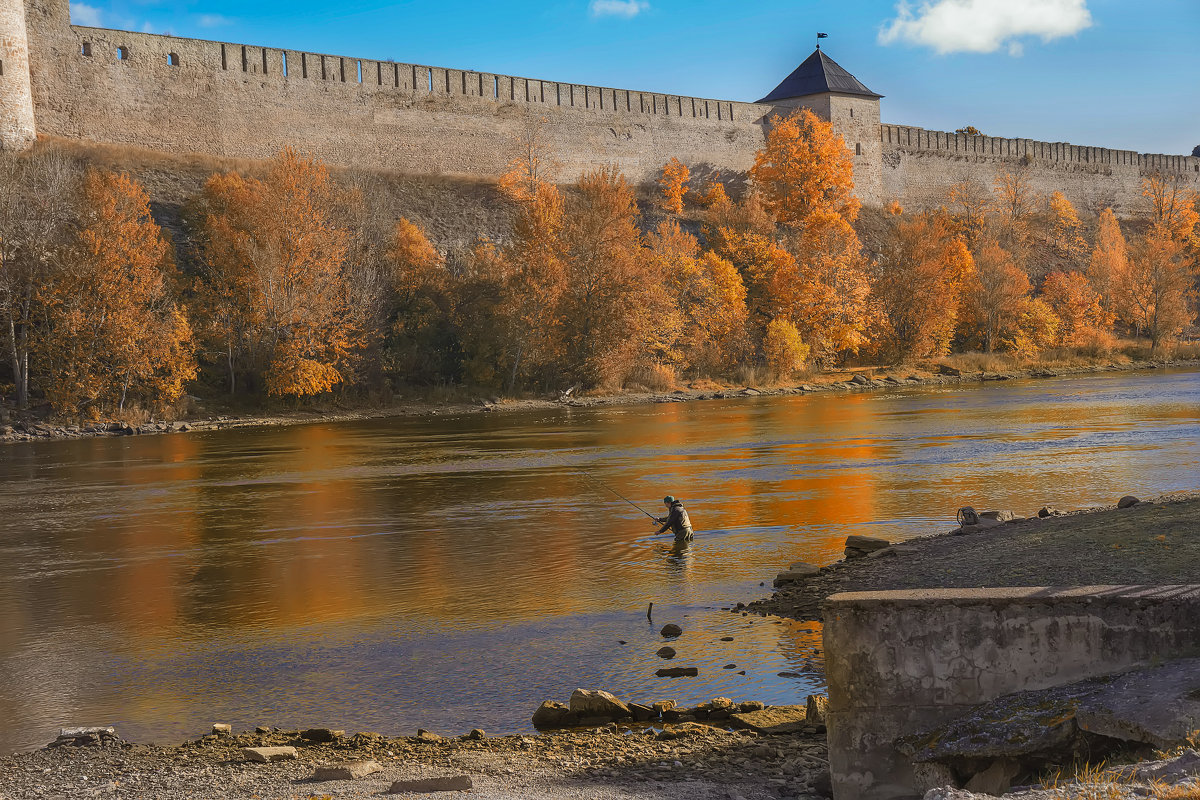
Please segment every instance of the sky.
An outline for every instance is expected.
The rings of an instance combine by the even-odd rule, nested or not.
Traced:
[[[1185,155],[1200,143],[1200,0],[710,0],[338,0],[88,0],[71,3],[74,23],[358,57],[718,99],[753,101],[764,96],[812,52],[816,32],[828,33],[822,49],[874,91],[883,94],[882,121],[948,131],[971,124],[989,135]]]

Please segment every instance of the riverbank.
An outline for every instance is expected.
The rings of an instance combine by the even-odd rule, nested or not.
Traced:
[[[704,380],[669,392],[631,391],[618,394],[577,395],[572,392],[549,398],[502,398],[498,396],[479,397],[470,402],[413,401],[390,404],[384,407],[351,409],[325,408],[281,413],[200,415],[180,421],[118,422],[71,424],[47,420],[23,419],[0,423],[0,442],[12,442],[162,434],[255,427],[270,427],[408,417],[428,417],[538,410],[679,403],[747,397],[891,391],[902,388],[914,388],[1119,372],[1148,372],[1164,368],[1200,369],[1200,359],[1112,362],[1083,365],[1055,365],[1003,371],[969,371],[949,366],[920,369],[858,369],[825,373],[793,386],[755,387],[721,386]]]
[[[346,736],[316,736],[333,740],[321,742],[302,737],[300,731],[259,730],[238,735],[208,735],[172,748],[108,741],[87,746],[66,745],[0,758],[0,798],[11,800],[64,797],[147,798],[166,800],[216,796],[226,800],[272,800],[276,798],[348,798],[425,796],[419,783],[396,786],[396,782],[455,778],[451,786],[470,786],[471,797],[496,800],[576,798],[623,800],[632,797],[728,800],[769,800],[820,797],[828,792],[827,753],[823,733],[794,733],[773,736],[685,722],[662,729],[611,725],[590,730],[488,738],[481,731],[450,739],[426,734],[391,739],[367,732]],[[359,779],[318,779],[317,769],[356,762],[373,762]],[[246,758],[245,748],[294,748],[294,758],[263,763]]]
[[[990,527],[974,526],[947,532],[897,543],[866,558],[840,561],[822,568],[817,575],[779,587],[771,597],[749,604],[746,610],[800,620],[821,620],[823,600],[839,592],[936,588],[1119,585],[1153,584],[1159,585],[1196,583],[1196,567],[1200,560],[1200,491],[1159,497],[1123,509],[1115,505],[1063,513],[1049,508],[1012,509],[1019,518]]]

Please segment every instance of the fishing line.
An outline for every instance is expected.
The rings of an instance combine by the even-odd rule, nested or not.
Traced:
[[[660,520],[645,509],[638,505],[616,490],[600,481],[592,476],[582,468],[569,465],[563,457],[557,454],[548,454],[554,459],[558,461],[563,468],[578,474],[588,481],[592,483],[594,487],[598,487],[616,496],[651,519],[657,524]]]

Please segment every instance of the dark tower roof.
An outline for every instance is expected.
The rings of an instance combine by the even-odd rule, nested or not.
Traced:
[[[871,91],[847,71],[830,58],[818,47],[803,63],[759,103],[771,103],[815,94],[830,93],[855,95],[879,99],[882,96]]]

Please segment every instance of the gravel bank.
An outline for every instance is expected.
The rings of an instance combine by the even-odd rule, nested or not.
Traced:
[[[464,774],[473,780],[472,798],[582,798],[612,800],[631,798],[774,800],[778,798],[815,798],[828,789],[824,734],[815,732],[768,736],[685,722],[662,730],[611,725],[593,730],[525,736],[423,740],[417,737],[389,739],[375,734],[347,735],[327,744],[302,740],[296,731],[209,736],[174,747],[156,747],[119,742],[102,746],[63,746],[0,758],[0,799],[61,798],[223,798],[249,800],[426,796],[386,793],[395,780]],[[383,770],[360,780],[317,781],[312,778],[317,767],[365,759],[377,761]],[[298,758],[275,763],[250,763],[242,756],[241,747],[294,746]],[[465,796],[451,792],[432,797]]]
[[[780,587],[772,597],[750,604],[748,610],[803,620],[821,620],[821,607],[826,597],[839,592],[905,589],[1154,584],[1161,585],[1197,583],[1200,560],[1200,492],[1165,496],[1121,510],[1114,506],[1077,511],[1041,519],[1036,516],[1038,509],[1012,509],[1033,516],[967,535],[943,534],[906,541],[873,558],[838,562],[805,581]]]

